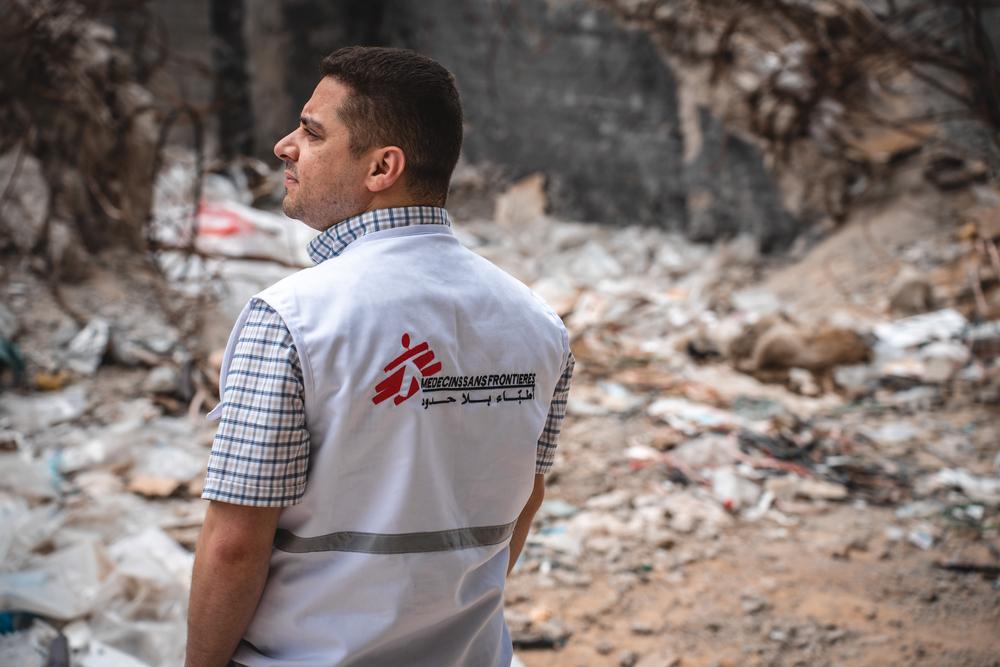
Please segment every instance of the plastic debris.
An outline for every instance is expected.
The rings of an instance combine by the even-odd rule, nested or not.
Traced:
[[[935,543],[935,538],[932,532],[932,528],[928,524],[924,524],[912,530],[907,535],[907,540],[912,544],[923,550],[927,550],[933,547]]]
[[[93,318],[88,323],[70,342],[66,355],[66,364],[73,371],[83,375],[93,375],[100,366],[107,351],[110,338],[110,325],[106,320],[99,318]]]
[[[947,468],[917,480],[915,487],[917,493],[921,495],[929,495],[941,490],[950,489],[957,489],[974,501],[995,505],[1000,505],[1000,476],[990,477],[976,476],[965,470],[952,468]]]
[[[962,343],[939,341],[930,344],[921,349],[921,357],[923,365],[922,381],[936,384],[945,382],[953,378],[965,365],[971,357],[969,350]]]
[[[773,493],[777,499],[782,500],[802,499],[825,500],[845,500],[848,496],[848,489],[843,485],[818,479],[789,476],[773,477],[767,480],[766,485],[767,490]]]
[[[82,415],[89,404],[84,387],[74,386],[57,392],[28,396],[0,395],[0,412],[8,418],[13,428],[26,433],[33,433],[41,429],[72,420]]]
[[[709,406],[678,398],[664,398],[656,401],[647,408],[647,415],[659,419],[682,432],[693,435],[708,429],[732,429],[742,424],[742,420],[734,414]]]
[[[21,453],[0,453],[0,490],[9,492],[19,497],[34,500],[41,500],[53,498],[57,495],[60,489],[60,479],[54,475],[50,467],[43,462],[29,460]]]
[[[896,348],[904,349],[929,343],[938,340],[949,340],[958,337],[967,326],[967,320],[958,312],[952,309],[945,309],[939,311],[915,316],[889,323],[880,324],[875,327],[875,334],[884,342]]]
[[[97,640],[91,640],[85,651],[80,654],[74,656],[74,665],[81,667],[153,667],[152,663],[147,663]]]
[[[754,504],[760,496],[761,490],[757,484],[741,475],[737,470],[730,468],[721,468],[715,470],[712,476],[712,488],[713,492],[727,510],[736,511]]]
[[[81,541],[67,548],[35,559],[28,569],[10,573],[0,573],[0,609],[17,609],[32,612],[52,619],[67,621],[80,617],[92,611],[112,594],[116,582],[109,578],[110,570],[109,563],[102,547],[96,542]]]
[[[15,667],[47,667],[51,644],[58,636],[58,631],[52,626],[40,619],[34,618],[27,628],[0,634],[0,665]]]

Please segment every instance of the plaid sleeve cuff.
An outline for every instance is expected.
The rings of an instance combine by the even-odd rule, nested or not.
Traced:
[[[224,384],[221,417],[210,455],[202,498],[235,504],[266,507],[282,507],[295,504],[301,500],[306,488],[310,445],[309,434],[306,428],[301,365],[291,335],[279,314],[263,301],[254,298],[246,321],[239,335]]]
[[[566,412],[567,399],[570,388],[575,359],[571,351],[567,358],[562,375],[556,385],[545,426],[537,444],[536,453],[536,474],[547,474],[553,466],[555,453],[562,423]]]

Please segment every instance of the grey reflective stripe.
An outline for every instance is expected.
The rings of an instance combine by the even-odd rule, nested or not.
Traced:
[[[501,525],[463,528],[440,531],[388,534],[360,532],[338,532],[312,537],[300,537],[286,530],[278,530],[275,539],[275,548],[290,553],[303,553],[333,551],[381,554],[421,553],[454,550],[493,545],[505,541],[511,536],[515,522]]]

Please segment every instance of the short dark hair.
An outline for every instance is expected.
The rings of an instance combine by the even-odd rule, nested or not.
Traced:
[[[436,61],[412,51],[394,48],[353,46],[337,50],[322,60],[321,73],[334,78],[350,89],[350,94],[339,110],[339,116],[350,132],[350,151],[356,156],[375,146],[396,145],[402,149],[406,157],[405,177],[412,192],[444,204],[451,176],[459,156],[463,137],[461,104],[453,75]]]

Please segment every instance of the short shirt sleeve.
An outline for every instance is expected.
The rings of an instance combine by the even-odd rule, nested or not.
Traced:
[[[536,474],[546,474],[552,469],[554,458],[562,423],[565,416],[567,402],[575,361],[573,354],[569,352],[562,374],[556,385],[543,432],[538,441],[536,451]]]
[[[251,301],[249,312],[234,349],[226,378],[219,427],[212,445],[202,498],[235,504],[266,507],[282,507],[297,504],[302,498],[306,488],[310,446],[304,407],[304,389],[300,360],[290,333],[279,314],[263,301],[255,298]]]

